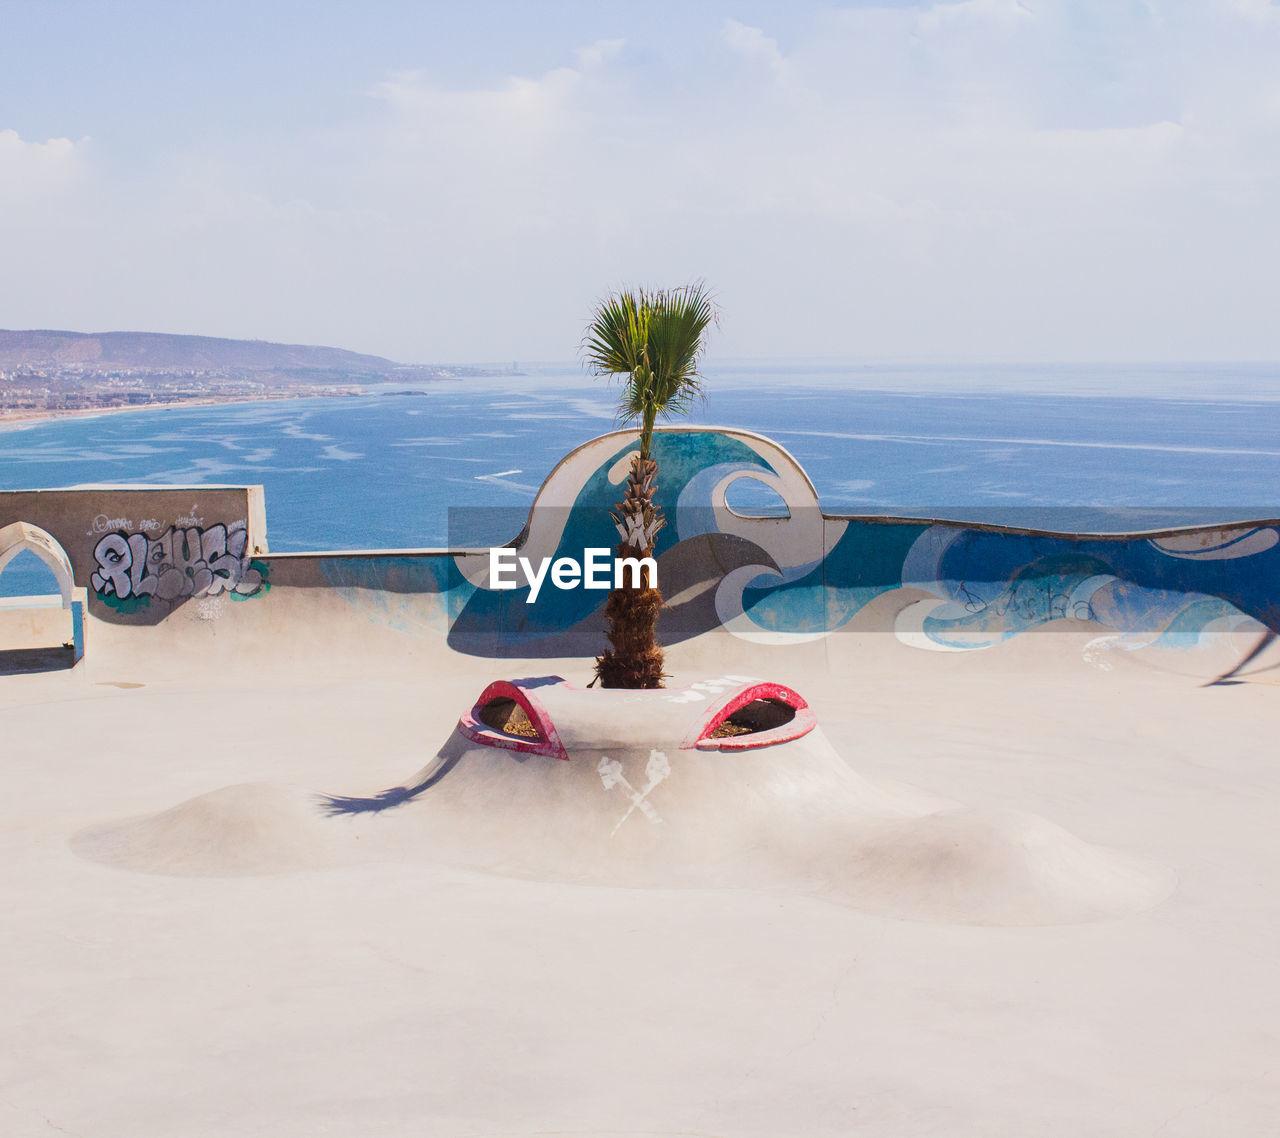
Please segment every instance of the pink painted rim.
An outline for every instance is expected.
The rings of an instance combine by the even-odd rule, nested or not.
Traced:
[[[774,745],[803,737],[816,727],[816,717],[804,699],[791,689],[780,684],[766,682],[744,684],[707,711],[699,725],[692,730],[681,744],[682,749],[729,751],[749,750]],[[796,714],[791,721],[767,731],[718,739],[710,738],[711,733],[724,720],[756,699],[770,699],[779,701],[795,709]]]
[[[458,721],[457,730],[472,741],[497,748],[524,753],[545,755],[567,761],[569,757],[546,710],[532,692],[508,681],[499,680],[491,683],[485,688],[471,710],[463,714]],[[534,727],[543,738],[531,740],[510,736],[491,729],[479,719],[479,713],[486,704],[497,698],[511,699],[523,709]]]

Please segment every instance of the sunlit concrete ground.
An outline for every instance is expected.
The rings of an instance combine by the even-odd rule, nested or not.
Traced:
[[[588,661],[491,661],[461,657],[261,659],[173,669],[103,651],[72,671],[0,677],[5,1017],[0,1134],[116,1138],[203,1135],[940,1135],[1241,1136],[1274,1134],[1280,1098],[1280,987],[1277,983],[1280,778],[1274,743],[1280,696],[1265,658],[1242,683],[1203,686],[1218,663],[1153,665],[1138,654],[1096,655],[1087,632],[1025,635],[1002,649],[953,656],[911,650],[884,633],[835,636],[822,646],[765,654],[719,636],[669,651],[675,684],[734,669],[789,683],[810,701],[828,735],[855,769],[969,802],[1034,811],[1088,841],[1124,849],[1177,872],[1177,890],[1157,907],[1121,919],[1052,927],[983,927],[899,921],[785,893],[613,889],[515,880],[404,860],[265,876],[175,877],[108,868],[73,854],[68,841],[87,826],[166,809],[215,788],[263,779],[352,794],[397,785],[424,765],[489,679],[554,672],[585,683]]]

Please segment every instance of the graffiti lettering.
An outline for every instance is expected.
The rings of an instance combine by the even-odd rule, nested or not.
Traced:
[[[99,514],[94,520],[90,534],[99,534],[117,530],[130,530],[134,528],[132,521],[125,517],[111,518],[104,514]]]
[[[158,537],[118,530],[104,535],[93,550],[97,568],[90,581],[98,595],[116,605],[133,597],[148,604],[152,597],[170,602],[193,596],[217,596],[225,592],[234,598],[252,596],[267,587],[266,566],[247,557],[247,524],[241,520],[228,526],[219,524],[206,529],[170,527]]]

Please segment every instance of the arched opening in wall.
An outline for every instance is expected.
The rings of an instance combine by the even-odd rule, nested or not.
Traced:
[[[0,527],[0,674],[61,670],[73,667],[83,656],[83,597],[76,594],[70,563],[63,549],[47,532],[22,521]]]
[[[744,517],[784,518],[791,516],[786,502],[778,491],[758,479],[746,475],[734,479],[725,488],[725,503],[734,513]]]

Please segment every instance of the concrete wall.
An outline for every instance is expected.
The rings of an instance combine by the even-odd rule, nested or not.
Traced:
[[[26,597],[0,598],[0,646],[6,649],[22,649],[57,646],[73,643],[74,631],[73,612],[68,608],[64,609],[48,597]]]
[[[1082,622],[1130,647],[1193,648],[1209,632],[1280,630],[1280,523],[1271,520],[1143,534],[1062,534],[926,520],[840,517],[823,514],[811,483],[793,458],[769,439],[741,431],[675,427],[657,435],[658,499],[669,522],[657,542],[660,583],[668,604],[659,626],[664,643],[676,643],[713,631],[761,646],[798,645],[850,631],[884,630],[912,648],[969,652],[1063,621]],[[296,652],[437,652],[442,642],[462,653],[490,657],[590,656],[601,650],[603,592],[544,587],[534,604],[527,588],[499,592],[489,582],[487,551],[390,551],[272,555],[267,550],[261,488],[104,488],[0,494],[0,525],[20,519],[43,527],[64,545],[95,620],[119,626],[151,625],[152,644],[173,652],[242,651],[265,647]],[[593,440],[564,458],[540,490],[516,551],[528,559],[573,555],[618,541],[608,511],[620,494],[636,434],[624,430]],[[786,516],[746,517],[730,508],[726,497],[743,478],[773,493]]]
[[[139,487],[97,486],[83,489],[0,492],[0,528],[21,521],[45,531],[61,546],[72,567],[75,585],[87,589],[91,614],[99,620],[134,625],[157,625],[189,600],[227,593],[241,598],[263,594],[268,582],[254,562],[258,554],[267,550],[265,507],[262,487]]]

